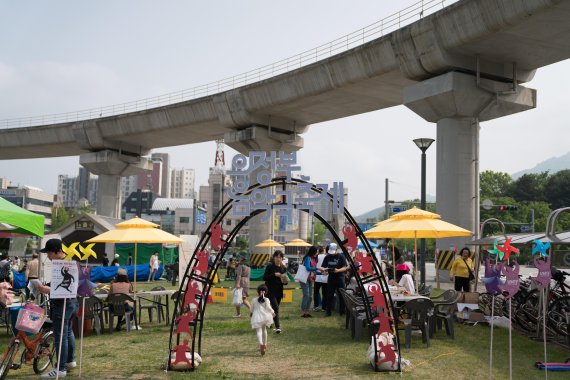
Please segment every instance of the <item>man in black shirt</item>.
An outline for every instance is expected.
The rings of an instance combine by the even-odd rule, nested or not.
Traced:
[[[338,290],[345,288],[345,273],[348,269],[348,264],[343,254],[337,252],[337,244],[332,242],[329,246],[328,255],[324,258],[322,267],[317,269],[322,272],[327,271],[328,275],[326,305],[326,316],[331,316],[332,312],[332,307],[334,300],[334,295],[336,291],[339,304],[339,311],[340,315],[344,315],[344,302]]]

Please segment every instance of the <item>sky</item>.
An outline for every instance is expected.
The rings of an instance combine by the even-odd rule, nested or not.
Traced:
[[[383,1],[297,0],[281,1],[246,0],[190,1],[109,0],[89,1],[82,0],[38,1],[0,2],[0,120],[73,111],[121,103],[194,87],[245,72],[318,46],[371,24],[404,8],[415,1]],[[404,106],[400,106],[351,117],[312,125],[304,136],[305,146],[298,154],[299,165],[313,183],[342,181],[349,190],[348,210],[355,216],[382,205],[385,198],[385,178],[390,179],[389,198],[396,201],[420,197],[420,151],[411,140],[421,137],[436,138],[436,125],[425,121]],[[546,159],[566,154],[570,149],[567,128],[567,90],[570,86],[570,61],[565,61],[538,70],[533,80],[524,86],[537,89],[538,104],[537,109],[482,123],[480,135],[480,169],[512,173],[529,168]],[[0,175],[16,184],[35,186],[56,194],[58,174],[77,175],[80,159],[76,156],[50,159],[0,160]],[[216,146],[213,142],[154,150],[170,153],[172,167],[196,169],[196,187],[207,183],[208,168],[214,164]],[[435,196],[436,174],[435,161],[437,148],[435,143],[427,152],[427,194]],[[227,146],[225,152],[227,166],[236,152]]]

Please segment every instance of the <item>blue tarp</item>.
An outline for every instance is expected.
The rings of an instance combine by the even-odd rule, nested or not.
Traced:
[[[134,265],[129,266],[123,266],[119,267],[115,266],[110,266],[106,267],[100,266],[92,267],[91,272],[91,282],[99,282],[108,283],[116,277],[119,268],[123,268],[127,269],[129,281],[133,281],[134,277]],[[25,273],[20,273],[13,271],[13,289],[24,289],[26,285],[25,277]],[[150,268],[148,264],[139,264],[137,267],[137,281],[144,281],[148,280],[149,272]],[[163,271],[163,265],[160,263],[157,274],[155,275],[155,279],[159,279],[162,275]]]
[[[17,271],[12,271],[13,273],[13,288],[16,289],[24,289],[26,285],[25,274],[25,272],[21,273],[15,272]],[[147,275],[148,277],[148,272]]]
[[[134,265],[129,266],[110,266],[104,267],[102,266],[92,267],[91,272],[91,276],[90,278],[92,282],[99,282],[108,283],[116,277],[118,269],[123,268],[127,270],[129,281],[134,281]],[[144,281],[148,280],[149,273],[150,269],[149,265],[145,263],[146,264],[137,264],[137,281]],[[160,278],[163,272],[163,265],[161,264],[155,276],[155,280],[156,279]]]

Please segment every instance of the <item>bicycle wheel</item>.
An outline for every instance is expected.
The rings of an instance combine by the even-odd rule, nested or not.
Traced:
[[[568,329],[569,328],[570,312],[570,296],[565,296],[555,300],[549,308],[548,313],[548,322],[551,327],[559,334],[566,337],[570,333]]]
[[[536,332],[538,325],[539,315],[539,294],[537,290],[534,290],[527,295],[527,296],[518,306],[514,313],[514,319],[522,328],[528,332]]]
[[[17,353],[19,346],[19,342],[13,342],[8,348],[4,356],[0,365],[0,380],[5,379],[12,365],[14,359]]]
[[[54,346],[55,339],[52,331],[48,331],[43,337],[39,343],[34,354],[33,365],[34,372],[37,374],[43,373],[53,362],[55,351],[55,344]]]

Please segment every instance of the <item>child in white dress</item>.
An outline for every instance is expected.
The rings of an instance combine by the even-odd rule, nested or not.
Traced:
[[[252,328],[256,330],[257,336],[260,346],[260,351],[261,355],[264,355],[267,349],[267,328],[272,325],[275,314],[270,304],[269,300],[265,297],[268,293],[268,289],[266,285],[262,284],[258,286],[257,291],[259,297],[253,300],[251,308],[251,322]]]

